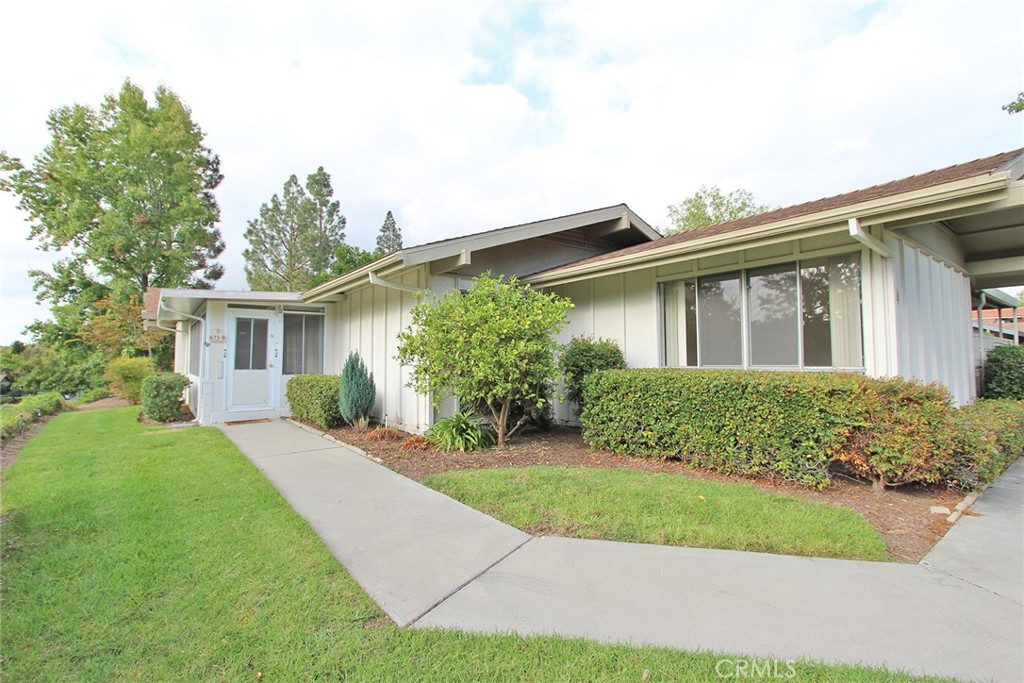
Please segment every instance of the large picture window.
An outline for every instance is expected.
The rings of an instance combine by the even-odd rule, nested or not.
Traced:
[[[284,316],[284,362],[283,371],[284,375],[309,374],[320,374],[323,370],[324,320],[323,315],[309,314],[286,314]]]
[[[856,253],[743,271],[669,282],[661,284],[664,328],[665,364],[669,366],[793,368],[862,368],[863,362],[859,257]]]

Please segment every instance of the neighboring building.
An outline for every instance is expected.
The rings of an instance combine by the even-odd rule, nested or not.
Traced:
[[[415,292],[464,288],[468,279],[484,271],[517,277],[569,297],[575,302],[561,340],[583,334],[617,340],[631,367],[722,367],[861,372],[874,376],[896,375],[947,384],[958,404],[976,396],[971,329],[972,292],[1024,283],[1024,149],[1014,151],[852,192],[662,239],[625,204],[402,250],[284,302],[261,294],[179,290],[161,295],[161,324],[176,323],[180,331],[176,367],[181,372],[190,357],[198,322],[182,313],[202,317],[220,336],[202,332],[211,362],[200,361],[190,401],[199,401],[203,423],[288,413],[281,394],[288,375],[264,379],[248,380],[238,360],[262,354],[264,349],[242,335],[267,336],[266,354],[300,343],[289,340],[288,321],[273,317],[317,310],[323,316],[322,371],[337,373],[349,352],[358,351],[375,375],[378,393],[374,416],[411,431],[423,431],[436,417],[429,400],[405,386],[410,371],[394,362],[398,333],[408,325]],[[251,391],[249,383],[268,382],[269,405],[237,404],[239,391]],[[571,419],[569,407],[556,405],[556,418]],[[248,321],[267,318],[267,332]]]

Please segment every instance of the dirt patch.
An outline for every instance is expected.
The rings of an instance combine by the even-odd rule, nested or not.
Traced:
[[[26,425],[22,433],[0,441],[0,472],[4,471],[8,467],[12,464],[23,447],[28,441],[38,433],[53,416],[44,416],[37,421]]]
[[[846,507],[858,512],[884,537],[891,560],[912,563],[919,562],[950,527],[944,516],[930,513],[930,506],[954,507],[963,496],[939,487],[905,487],[877,494],[868,483],[837,473],[833,484],[825,491],[812,491],[782,480],[766,480],[723,475],[690,467],[678,461],[637,458],[588,450],[577,428],[556,427],[547,432],[526,432],[516,437],[511,445],[503,451],[489,450],[472,453],[443,453],[432,449],[403,452],[400,440],[379,441],[368,438],[369,432],[347,427],[329,431],[335,438],[358,447],[391,469],[419,482],[431,474],[452,470],[534,466],[627,468],[718,481],[745,481],[764,490]]]
[[[75,410],[93,410],[128,407],[133,404],[125,399],[117,397],[106,397],[92,402],[75,406]]]

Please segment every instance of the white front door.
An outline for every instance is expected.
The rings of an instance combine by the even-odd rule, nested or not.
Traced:
[[[275,328],[276,318],[272,312],[254,311],[230,311],[228,315],[231,338],[229,342],[229,376],[227,402],[227,409],[268,409],[273,407],[276,383],[278,357],[277,332]]]

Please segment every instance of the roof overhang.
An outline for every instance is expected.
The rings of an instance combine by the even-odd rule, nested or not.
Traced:
[[[1011,172],[1003,172],[996,174],[979,176],[859,203],[732,231],[664,245],[655,245],[637,252],[588,260],[538,273],[523,280],[535,285],[554,286],[596,277],[663,265],[742,248],[753,247],[810,236],[850,230],[849,220],[855,218],[863,226],[913,221],[920,222],[919,217],[949,215],[985,204],[1011,205],[1016,201],[1011,190]]]
[[[234,291],[226,290],[199,289],[162,289],[155,318],[158,325],[190,320],[207,301],[227,301],[255,305],[262,304],[273,305],[299,301],[299,292],[289,292]]]
[[[972,292],[972,309],[985,308],[997,309],[1008,308],[1015,308],[1020,307],[1019,300],[1015,295],[1000,289],[991,288]]]
[[[426,244],[401,250],[311,289],[300,296],[303,303],[336,301],[347,292],[371,284],[371,274],[380,279],[396,275],[404,270],[430,263],[432,273],[448,272],[470,263],[474,252],[522,241],[587,228],[587,234],[595,238],[613,239],[628,236],[631,241],[644,240],[652,241],[662,238],[658,232],[624,204],[523,224],[506,227]]]

